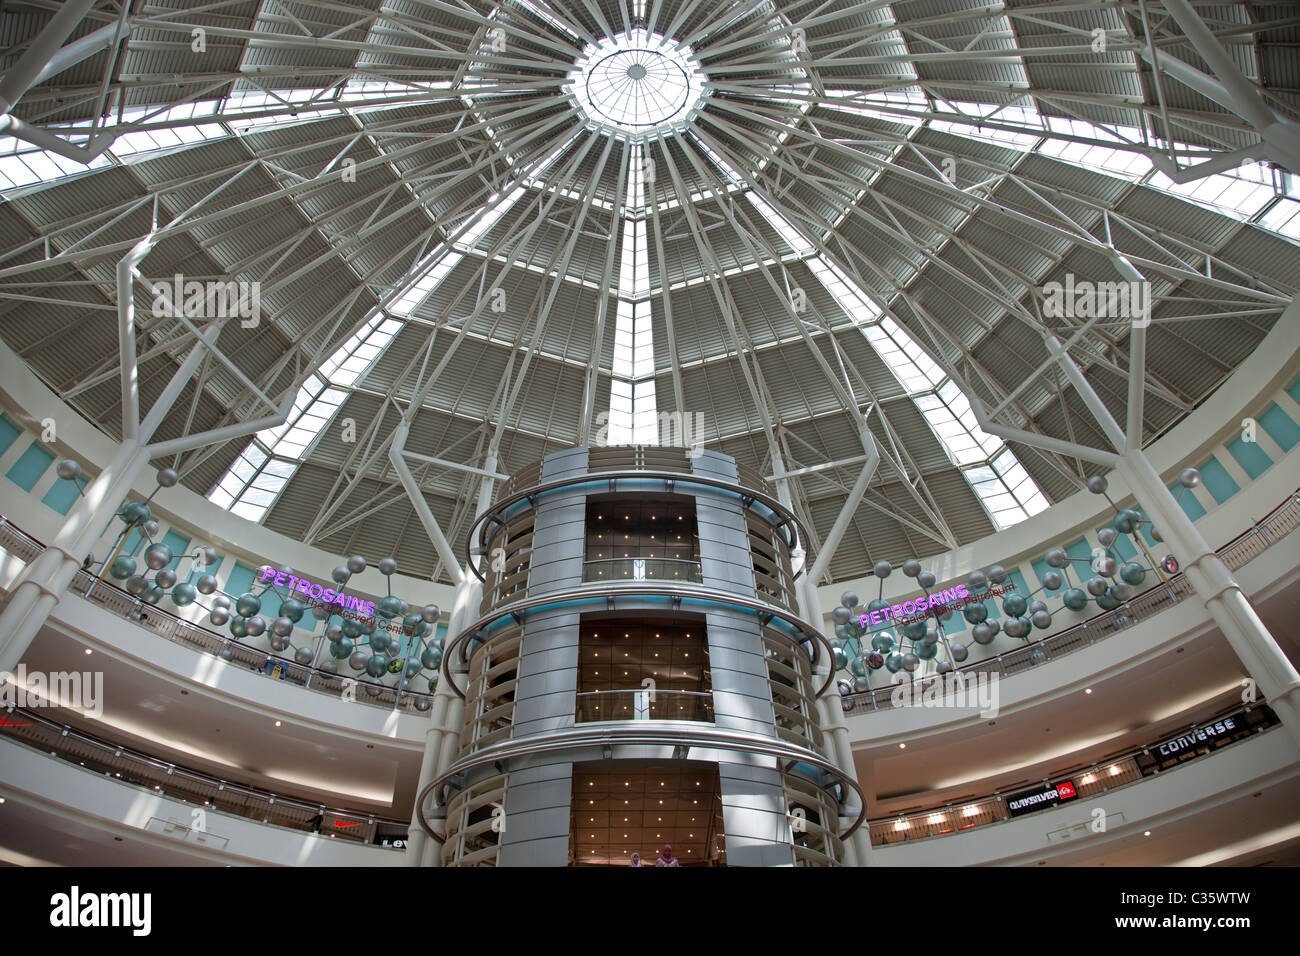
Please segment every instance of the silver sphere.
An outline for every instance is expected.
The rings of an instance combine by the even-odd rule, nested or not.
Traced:
[[[64,459],[59,461],[56,467],[56,473],[60,479],[69,480],[75,480],[81,476],[82,472],[81,464],[73,459]]]
[[[393,557],[385,557],[379,561],[378,566],[379,572],[385,576],[390,576],[396,572],[398,567],[397,562]]]
[[[1040,664],[1046,661],[1046,652],[1040,647],[1033,650],[1029,656],[1030,663],[1035,665]]]
[[[922,588],[929,589],[934,587],[936,583],[936,577],[931,571],[922,571],[917,578],[918,583]]]
[[[992,635],[996,636],[1000,631],[1001,629],[999,621],[995,619],[991,619],[985,622],[989,628]]]
[[[863,693],[867,692],[871,689],[869,680],[864,677],[859,677],[854,679],[853,684],[853,693]]]
[[[217,580],[215,576],[211,574],[202,574],[196,579],[195,584],[197,590],[201,593],[206,595],[211,594],[217,589]]]
[[[840,599],[841,607],[850,610],[858,606],[859,600],[858,596],[855,592],[847,591],[841,594]]]
[[[421,617],[424,622],[431,624],[436,623],[440,616],[440,608],[435,604],[429,604],[422,607],[420,611]]]
[[[887,561],[881,561],[876,563],[873,569],[873,574],[878,578],[883,579],[888,577],[892,571],[892,565]]]
[[[1044,586],[1049,590],[1055,591],[1062,587],[1063,583],[1063,577],[1058,571],[1049,571],[1044,575],[1043,580]]]
[[[219,657],[226,661],[230,661],[233,660],[233,649],[228,645],[222,647],[221,651],[219,653]]]
[[[349,571],[355,574],[363,572],[367,566],[365,559],[359,555],[353,555],[347,559],[346,564]]]
[[[1027,614],[1032,617],[1033,614],[1039,611],[1045,611],[1048,609],[1046,603],[1038,598],[1028,602],[1027,609]]]
[[[970,573],[968,577],[967,586],[970,591],[977,591],[986,587],[988,579],[983,571],[977,570]]]
[[[145,578],[139,574],[128,577],[123,586],[128,593],[137,596],[144,593],[147,589],[149,585]]]
[[[1006,581],[1008,574],[1005,568],[1000,565],[994,565],[988,570],[987,574],[989,581],[996,585],[1001,585]]]
[[[152,570],[156,571],[160,570],[170,563],[172,556],[170,550],[167,546],[160,544],[155,544],[146,549],[144,556],[146,565]]]
[[[1051,626],[1052,620],[1051,614],[1045,609],[1033,612],[1031,616],[1031,621],[1034,627],[1041,629],[1045,629]]]
[[[848,608],[842,605],[834,608],[831,615],[833,623],[840,629],[849,621],[851,615]]]
[[[1201,481],[1201,473],[1195,468],[1188,467],[1182,470],[1179,475],[1179,481],[1182,486],[1189,489],[1197,487]]]
[[[277,636],[271,636],[269,643],[271,648],[274,652],[279,653],[287,649],[289,645],[287,639]]]
[[[156,477],[157,484],[161,487],[168,488],[175,486],[179,479],[178,472],[173,468],[167,467],[158,470]]]
[[[336,674],[338,670],[338,662],[332,658],[327,658],[320,662],[317,669],[323,672],[331,674]]]
[[[171,588],[176,584],[177,576],[174,571],[168,569],[164,569],[157,572],[155,576],[155,584],[159,587],[167,590]]]
[[[331,614],[330,608],[319,605],[313,605],[311,611],[313,618],[318,621],[325,621]]]
[[[1085,587],[1089,594],[1095,597],[1099,597],[1105,594],[1108,586],[1107,582],[1101,577],[1094,576],[1085,583]]]
[[[327,641],[332,642],[338,641],[343,635],[341,625],[337,624],[331,624],[325,631],[324,636]]]
[[[271,629],[276,636],[287,638],[292,634],[294,627],[294,622],[287,617],[278,617],[272,622]]]
[[[979,624],[974,627],[971,632],[972,639],[976,644],[985,645],[991,643],[995,636],[990,623],[986,621]]]
[[[1113,597],[1120,601],[1127,601],[1132,597],[1134,590],[1132,586],[1121,581],[1117,581],[1110,586],[1110,591]]]
[[[417,711],[425,712],[431,709],[431,702],[428,698],[422,697],[416,697],[414,703],[414,705]]]
[[[1099,495],[1103,494],[1108,488],[1108,482],[1105,477],[1095,475],[1087,478],[1086,482],[1086,486],[1089,491],[1094,494]]]
[[[1097,572],[1101,577],[1114,577],[1118,570],[1117,562],[1111,557],[1107,556],[1099,565]]]
[[[346,566],[340,565],[333,569],[331,573],[332,580],[338,584],[345,584],[351,575]]]
[[[959,643],[953,643],[950,648],[953,660],[959,663],[965,661],[969,654],[968,648],[965,644]]]
[[[914,671],[920,662],[919,657],[914,653],[903,654],[902,667],[909,672]]]
[[[925,644],[930,645],[934,645],[938,643],[939,639],[939,632],[933,626],[928,627],[923,639]]]
[[[267,622],[261,615],[255,615],[245,620],[245,626],[247,635],[251,637],[256,637],[261,635],[267,630]]]
[[[1019,618],[1008,618],[1003,625],[1003,630],[1009,637],[1016,638],[1024,637],[1026,632],[1025,622]]]
[[[943,661],[939,661],[936,668],[938,673],[943,674],[953,671],[953,666],[951,662],[945,660]]]
[[[916,558],[910,558],[903,562],[902,569],[904,574],[909,577],[915,578],[920,574],[922,569],[921,564]]]
[[[1102,547],[1109,548],[1113,546],[1118,537],[1118,533],[1113,527],[1107,526],[1099,530],[1097,534],[1098,540]]]
[[[371,697],[378,697],[382,692],[382,688],[371,683],[367,683],[363,685],[366,694]]]
[[[160,531],[159,523],[155,519],[150,519],[142,523],[141,528],[142,535],[148,539],[152,539],[158,535]]]
[[[310,664],[314,655],[312,649],[308,647],[302,647],[295,650],[294,658],[297,663],[304,665]]]
[[[228,609],[231,605],[231,600],[229,596],[224,594],[218,594],[213,598],[212,603],[213,607],[218,607]]]
[[[228,623],[230,617],[229,610],[223,607],[214,607],[209,614],[209,622],[213,625],[219,627],[223,626]]]
[[[354,670],[359,671],[364,668],[369,656],[362,651],[354,651],[348,659],[349,666]]]
[[[1054,548],[1045,553],[1044,561],[1049,567],[1057,569],[1063,569],[1069,564],[1069,557],[1063,549],[1058,548]]]
[[[213,546],[208,545],[206,546],[201,546],[198,550],[199,561],[205,566],[210,566],[216,563],[220,560],[220,556]]]

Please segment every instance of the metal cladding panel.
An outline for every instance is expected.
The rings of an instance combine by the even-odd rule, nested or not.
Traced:
[[[719,763],[719,770],[728,866],[793,866],[788,813],[781,776],[775,758],[755,756],[735,756]]]
[[[513,771],[508,775],[504,805],[506,825],[500,836],[500,847],[497,866],[565,866],[568,862],[572,791],[572,762],[556,761]]]

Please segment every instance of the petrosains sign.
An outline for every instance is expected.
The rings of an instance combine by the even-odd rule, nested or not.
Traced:
[[[1042,809],[1055,806],[1073,799],[1078,795],[1072,782],[1068,780],[1015,793],[1005,796],[1008,810],[1012,816],[1016,816]]]

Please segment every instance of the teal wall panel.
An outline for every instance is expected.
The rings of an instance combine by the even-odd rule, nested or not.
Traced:
[[[29,493],[53,461],[55,456],[35,442],[33,442],[8,471],[6,477]]]
[[[0,454],[3,454],[21,434],[21,430],[6,417],[0,414]]]
[[[1204,485],[1218,503],[1222,504],[1240,491],[1240,487],[1216,457],[1212,457],[1199,467]]]
[[[1174,484],[1169,490],[1179,502],[1184,511],[1193,522],[1208,513],[1191,490],[1183,490],[1180,498],[1179,493],[1182,488],[1180,484]]]
[[[1258,477],[1273,464],[1272,459],[1262,450],[1257,442],[1244,442],[1239,437],[1227,444],[1228,450],[1233,456],[1252,480]]]
[[[79,496],[78,487],[83,489],[88,482],[83,475],[74,482],[60,479],[53,484],[42,499],[42,503],[61,514],[66,515]]]
[[[1300,440],[1300,427],[1279,405],[1275,403],[1259,417],[1259,423],[1275,442],[1285,451],[1290,451]]]

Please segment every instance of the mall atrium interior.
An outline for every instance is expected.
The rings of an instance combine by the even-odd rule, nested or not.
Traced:
[[[1210,866],[1300,864],[1300,268],[1300,10],[1286,2],[962,0],[21,0],[0,6],[0,862],[13,865],[470,867]]]

